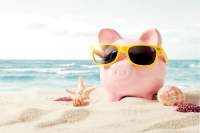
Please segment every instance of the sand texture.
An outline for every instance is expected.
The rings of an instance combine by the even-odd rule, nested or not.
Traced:
[[[74,133],[111,133],[109,132],[118,133],[138,133],[142,132],[149,133],[200,133],[200,113],[184,113],[176,112],[176,107],[163,106],[155,100],[151,100],[153,101],[138,98],[130,97],[125,98],[118,102],[108,102],[106,93],[100,88],[99,88],[92,92],[91,101],[89,105],[82,107],[73,107],[70,102],[57,102],[53,100],[66,94],[65,90],[38,90],[11,92],[0,92],[0,132],[3,133]],[[194,89],[190,90],[184,91],[187,101],[194,102],[192,103],[200,104],[200,89]]]

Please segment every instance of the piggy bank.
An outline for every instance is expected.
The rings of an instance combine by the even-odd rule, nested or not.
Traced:
[[[125,53],[122,52],[122,53],[116,62],[109,66],[100,66],[100,77],[102,85],[103,88],[108,92],[109,98],[112,101],[117,101],[125,97],[129,96],[134,97],[138,97],[148,99],[152,99],[153,97],[163,85],[165,80],[166,68],[166,64],[161,56],[159,55],[156,63],[147,67],[143,67],[134,65],[129,62],[127,57]],[[156,46],[162,46],[162,41],[161,36],[158,30],[156,29],[151,29],[146,31],[137,39],[125,39],[116,31],[112,29],[102,29],[99,33],[98,37],[99,39],[99,44],[117,44],[123,46],[127,46],[141,44],[150,44]]]

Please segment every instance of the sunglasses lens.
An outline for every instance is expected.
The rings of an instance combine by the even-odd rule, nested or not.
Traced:
[[[93,55],[94,59],[97,63],[104,64],[108,64],[112,62],[116,59],[118,51],[117,47],[109,45],[103,45],[102,47],[101,45],[101,50],[94,50],[93,53],[94,53]]]
[[[149,65],[154,63],[156,56],[156,50],[153,48],[149,46],[135,46],[131,48],[130,47],[128,53],[131,61],[136,64],[141,65]]]

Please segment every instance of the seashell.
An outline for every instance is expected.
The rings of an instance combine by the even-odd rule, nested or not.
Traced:
[[[56,101],[72,101],[72,99],[73,98],[69,97],[65,96],[67,97],[61,97],[54,100]]]
[[[165,86],[159,90],[157,96],[158,101],[164,105],[167,106],[175,106],[179,104],[181,104],[185,101],[185,97],[183,93],[178,87],[174,86]]]

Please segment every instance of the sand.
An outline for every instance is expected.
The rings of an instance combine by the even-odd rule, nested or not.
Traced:
[[[0,92],[0,132],[3,133],[74,133],[111,133],[109,132],[118,133],[138,133],[142,132],[153,133],[200,133],[200,113],[184,113],[176,112],[176,107],[168,107],[162,105],[155,100],[146,100],[144,99],[131,97],[125,98],[118,102],[108,102],[106,93],[100,88],[99,88],[92,92],[91,101],[89,105],[82,107],[74,107],[68,102],[57,102],[53,100],[66,94],[65,90],[38,90],[9,92]],[[189,89],[184,91],[187,100],[200,105],[200,89],[194,90]]]

